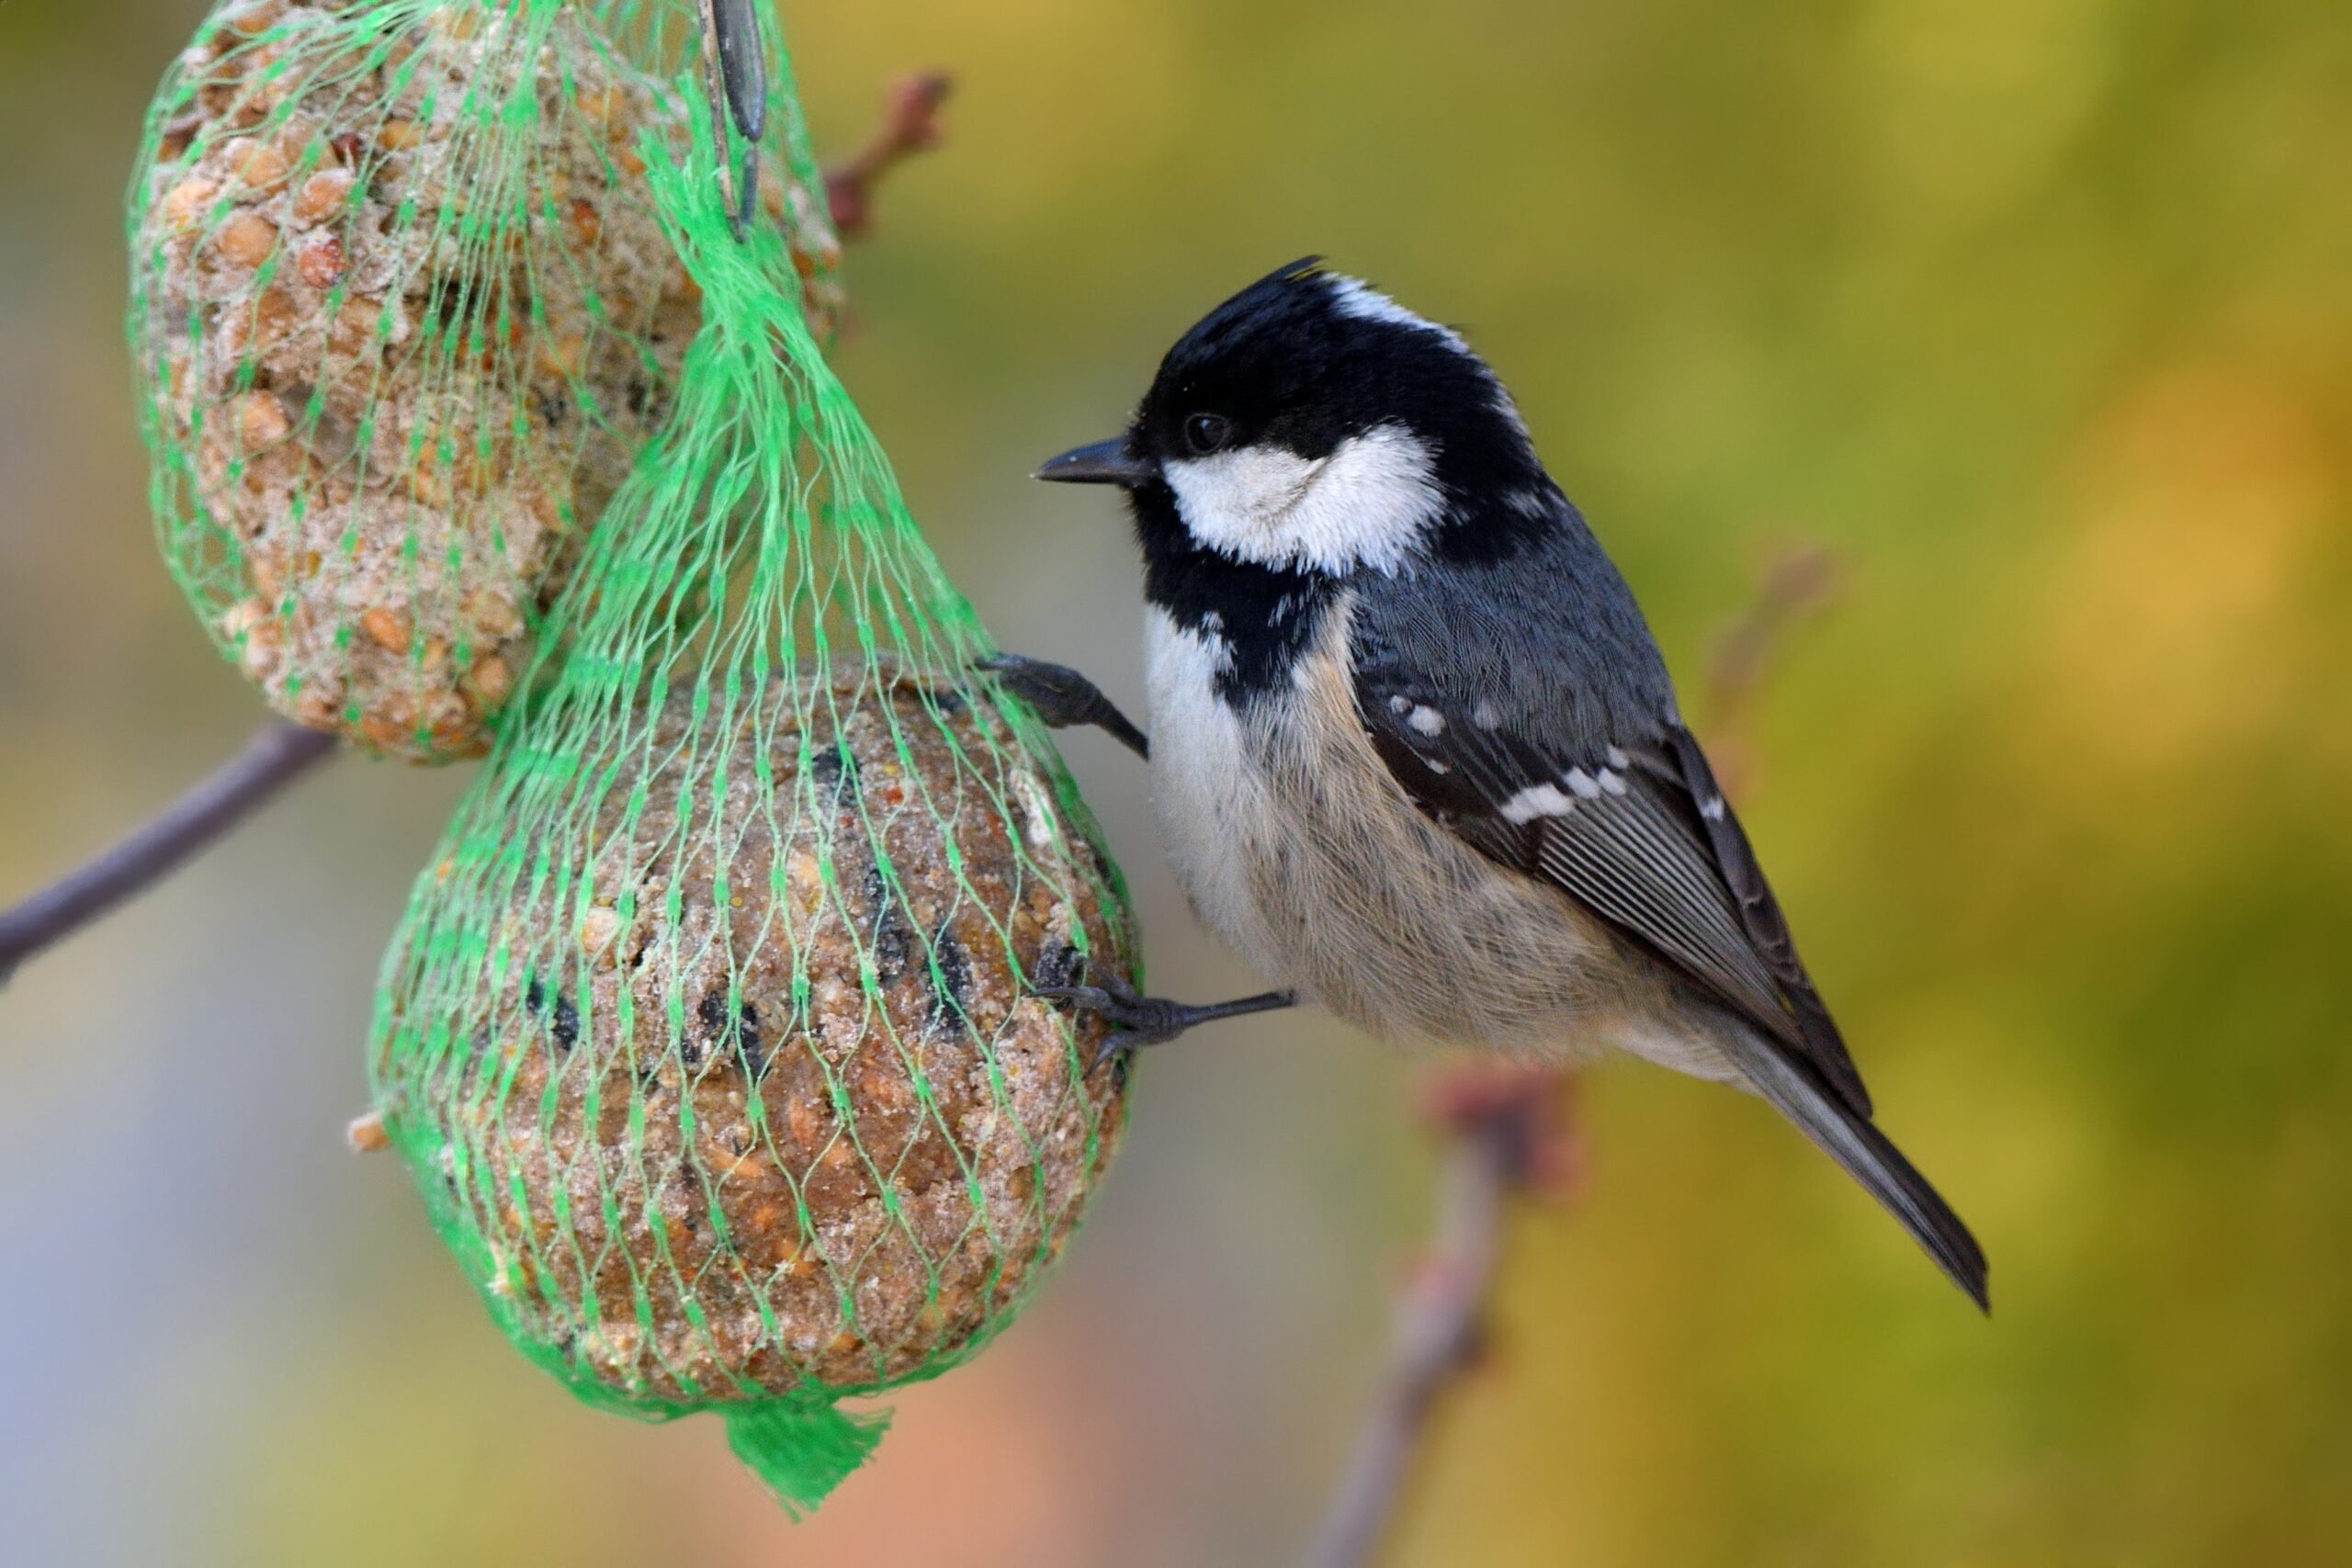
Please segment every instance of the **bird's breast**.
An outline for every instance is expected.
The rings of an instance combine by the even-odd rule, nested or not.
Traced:
[[[1356,1024],[1390,1038],[1509,1043],[1559,1039],[1564,1019],[1591,1010],[1597,1001],[1586,964],[1601,939],[1555,891],[1490,863],[1419,814],[1388,773],[1357,716],[1347,652],[1348,607],[1343,601],[1285,681],[1235,705],[1219,695],[1220,641],[1155,614],[1148,638],[1155,805],[1172,864],[1203,921],[1271,981],[1297,987]]]
[[[1256,944],[1262,925],[1250,893],[1250,867],[1274,827],[1274,807],[1259,785],[1251,757],[1260,749],[1254,728],[1218,692],[1219,676],[1230,667],[1231,649],[1214,632],[1182,626],[1165,611],[1153,607],[1147,615],[1146,653],[1153,802],[1170,862],[1198,916],[1230,946],[1246,953]]]
[[[1362,902],[1351,884],[1389,859],[1382,850],[1410,824],[1411,807],[1386,776],[1356,716],[1345,663],[1346,604],[1335,605],[1306,650],[1285,664],[1279,678],[1235,692],[1232,646],[1213,627],[1199,630],[1155,609],[1146,636],[1154,805],[1172,866],[1202,920],[1271,978],[1319,992],[1321,983],[1299,956],[1307,930]]]

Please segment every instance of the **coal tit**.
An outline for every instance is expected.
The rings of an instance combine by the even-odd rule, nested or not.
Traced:
[[[1309,259],[1270,274],[1211,311],[1170,349],[1125,434],[1051,459],[1037,478],[1121,486],[1144,554],[1150,743],[1075,671],[1012,656],[995,661],[1001,677],[1054,724],[1101,723],[1149,758],[1155,803],[1173,866],[1204,923],[1283,989],[1206,1008],[1080,987],[1056,993],[1112,1013],[1129,1044],[1164,1039],[1198,1021],[1312,999],[1375,1035],[1561,1058],[1607,1045],[1759,1093],[1858,1179],[1980,1307],[1987,1301],[1987,1262],[1963,1223],[1873,1123],[1871,1103],[1740,825],[1679,712],[1668,675],[1635,598],[1543,464],[1510,396],[1461,335]]]

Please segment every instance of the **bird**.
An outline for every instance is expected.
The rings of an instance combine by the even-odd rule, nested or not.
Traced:
[[[1544,468],[1515,400],[1462,333],[1310,257],[1279,268],[1219,304],[1174,343],[1122,434],[1054,457],[1034,477],[1120,489],[1142,554],[1148,728],[1136,726],[1080,671],[1016,653],[991,657],[987,670],[1050,726],[1099,725],[1146,758],[1165,852],[1197,916],[1276,987],[1229,1002],[1193,1005],[1139,995],[1123,983],[1043,987],[1047,996],[1108,1015],[1121,1053],[1217,1020],[1313,1001],[1376,1037],[1566,1062],[1612,1049],[1757,1093],[1875,1197],[1978,1308],[1989,1311],[1987,1259],[1964,1223],[1875,1124],[1872,1102],[1739,820],[1679,711],[1673,683],[1637,600],[1582,515]]]

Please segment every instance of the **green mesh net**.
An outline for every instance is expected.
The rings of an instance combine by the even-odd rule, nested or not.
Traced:
[[[880,449],[827,366],[797,301],[796,267],[775,227],[731,239],[707,142],[692,142],[683,167],[658,134],[642,140],[650,186],[701,299],[701,321],[675,382],[676,412],[603,510],[475,784],[416,891],[382,973],[370,1066],[378,1109],[443,1233],[507,1335],[590,1403],[653,1417],[722,1411],[737,1450],[789,1506],[813,1505],[879,1437],[833,1403],[932,1375],[971,1352],[1012,1317],[1067,1240],[1123,1126],[1125,1064],[1094,1059],[1104,1028],[1036,997],[1035,987],[1136,974],[1121,886],[1044,729],[970,671],[987,638],[910,520]]]
[[[680,85],[695,80],[696,0],[242,0],[218,7],[168,73],[153,105],[130,197],[131,344],[141,378],[158,533],[167,560],[211,635],[286,716],[385,754],[428,761],[478,754],[530,656],[538,623],[630,463],[673,404],[681,358],[701,316],[696,288],[664,237],[644,175],[647,145],[682,151],[707,118]],[[762,203],[785,231],[820,340],[837,311],[836,246],[788,90],[756,175]]]

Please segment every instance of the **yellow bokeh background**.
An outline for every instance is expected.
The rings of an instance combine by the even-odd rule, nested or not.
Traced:
[[[1168,341],[1234,286],[1309,250],[1466,329],[1517,392],[1550,464],[1628,571],[1688,692],[1776,551],[1817,544],[1838,563],[1834,600],[1781,647],[1738,732],[1752,830],[1894,1134],[1975,1224],[1995,1263],[1996,1316],[1978,1320],[1871,1204],[1755,1102],[1630,1064],[1594,1073],[1581,1099],[1588,1178],[1574,1202],[1519,1220],[1488,1361],[1447,1414],[1397,1536],[1397,1563],[1649,1568],[2150,1568],[2344,1562],[2352,1458],[2352,14],[2337,0],[1858,0],[1264,5],[1261,0],[872,0],[786,7],[806,100],[824,147],[854,143],[897,70],[952,67],[951,145],[901,173],[851,266],[857,322],[838,360],[950,568],[1005,644],[1087,666],[1130,704],[1139,696],[1133,551],[1104,497],[1029,485],[1037,458],[1114,431]],[[1335,1473],[1427,1213],[1430,1152],[1408,1115],[1410,1064],[1313,1014],[1227,1026],[1151,1061],[1125,1160],[1050,1292],[986,1357],[898,1401],[898,1429],[814,1521],[791,1527],[732,1461],[713,1422],[645,1428],[582,1409],[501,1341],[432,1237],[401,1171],[345,1153],[376,957],[463,778],[342,761],[153,897],[25,970],[0,1002],[0,1557],[22,1562],[1261,1564],[1295,1558]],[[85,857],[238,744],[260,705],[206,646],[153,552],[122,337],[121,199],[147,92],[203,8],[185,0],[0,7],[0,900]],[[1139,888],[1158,987],[1193,998],[1254,987],[1196,931],[1158,856],[1137,768],[1095,735],[1067,748]]]

